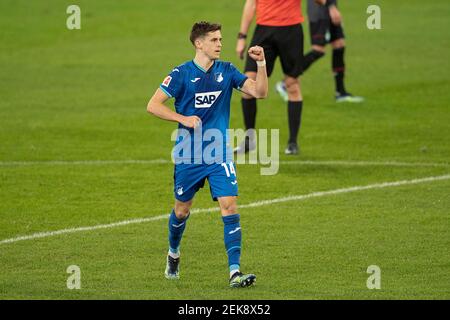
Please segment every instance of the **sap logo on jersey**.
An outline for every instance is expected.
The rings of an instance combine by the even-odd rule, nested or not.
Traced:
[[[221,93],[223,91],[213,91],[215,92],[196,93],[195,98],[195,107],[198,108],[208,108],[212,106],[217,99]]]

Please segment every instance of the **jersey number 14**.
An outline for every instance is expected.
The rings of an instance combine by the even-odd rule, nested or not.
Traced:
[[[232,162],[229,163],[229,167],[228,169],[227,163],[222,163],[221,165],[224,167],[227,177],[230,177],[230,174],[234,174],[232,175],[236,176],[236,174],[234,166]]]

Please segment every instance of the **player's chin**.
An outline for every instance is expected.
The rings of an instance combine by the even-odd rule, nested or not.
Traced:
[[[213,57],[215,59],[219,59],[220,57],[221,51],[215,51]]]

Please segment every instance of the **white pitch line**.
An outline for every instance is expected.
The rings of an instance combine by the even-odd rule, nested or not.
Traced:
[[[296,195],[285,197],[259,201],[243,205],[239,205],[239,208],[251,208],[285,202],[306,200],[311,198],[327,196],[372,189],[377,189],[430,182],[450,179],[450,175],[444,175],[440,176],[435,176],[410,180],[405,180],[373,184],[364,186],[356,186],[326,191],[315,192],[303,195]],[[133,224],[137,224],[160,220],[169,218],[168,214],[161,215],[147,218],[141,218],[122,221],[114,223],[99,225],[65,229],[55,231],[41,232],[29,235],[6,239],[0,241],[0,245],[5,244],[12,243],[25,240],[29,240],[79,232],[111,228]],[[214,207],[210,208],[192,209],[190,214],[219,211],[219,207]]]
[[[353,166],[386,166],[409,167],[449,167],[450,163],[412,162],[381,161],[380,162],[374,161],[360,161],[356,160],[352,161],[338,160],[323,160],[325,161],[317,160],[319,161],[311,160],[293,160],[289,161],[280,161],[280,164],[285,164],[289,165],[293,164],[312,165],[330,165]]]
[[[383,166],[406,167],[450,167],[450,163],[414,162],[381,161],[370,161],[348,160],[283,160],[278,162],[283,165],[315,165],[326,166],[330,165],[341,166]],[[52,166],[77,165],[110,165],[133,164],[140,164],[144,165],[153,164],[172,164],[171,160],[164,159],[134,160],[130,159],[130,160],[72,160],[24,161],[0,161],[0,167],[16,167],[42,165]]]

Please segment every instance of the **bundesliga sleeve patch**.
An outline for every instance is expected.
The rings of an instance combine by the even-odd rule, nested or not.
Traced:
[[[162,83],[163,86],[168,87],[172,79],[172,78],[171,76],[167,76]]]

